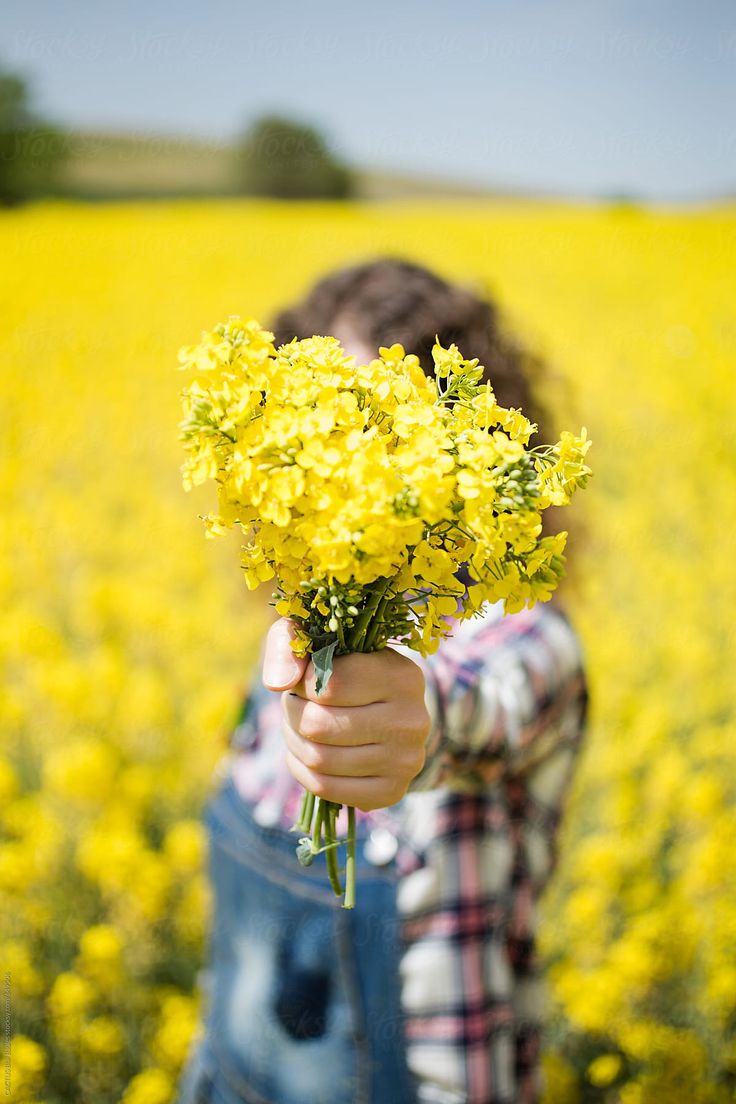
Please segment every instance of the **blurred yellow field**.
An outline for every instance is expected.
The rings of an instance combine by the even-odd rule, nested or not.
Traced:
[[[273,311],[335,265],[386,253],[411,257],[496,296],[511,325],[548,358],[558,428],[587,426],[595,477],[575,508],[583,527],[570,551],[577,568],[566,598],[585,643],[592,686],[592,723],[565,824],[561,865],[543,904],[543,943],[551,998],[546,1064],[548,1104],[596,1101],[626,1104],[726,1104],[736,1087],[736,730],[734,718],[736,477],[736,311],[733,300],[736,206],[686,211],[544,204],[286,205],[226,200],[95,206],[48,203],[1,215],[1,290],[9,318],[0,337],[4,395],[0,413],[0,487],[3,503],[0,742],[0,954],[7,1007],[12,1007],[14,1102],[168,1104],[197,1021],[196,972],[201,963],[208,905],[199,814],[268,616],[267,594],[248,597],[238,569],[238,541],[208,542],[197,516],[212,507],[207,487],[184,495],[180,476],[178,348],[232,312],[268,321]]]

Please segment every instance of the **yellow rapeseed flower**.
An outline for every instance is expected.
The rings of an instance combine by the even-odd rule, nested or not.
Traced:
[[[613,1054],[605,1054],[597,1057],[587,1066],[587,1077],[590,1082],[597,1087],[607,1087],[617,1078],[622,1066],[621,1056]]]
[[[161,1069],[156,1067],[143,1070],[133,1078],[126,1089],[121,1100],[121,1104],[169,1104],[173,1097],[175,1085],[170,1075]]]
[[[26,1093],[31,1093],[42,1085],[47,1065],[47,1057],[44,1048],[38,1043],[27,1036],[19,1033],[13,1036],[9,1041],[9,1052],[11,1059],[9,1066],[9,1081],[11,1092],[14,1098]]]
[[[45,784],[48,789],[69,800],[98,804],[104,801],[111,791],[117,770],[118,756],[114,748],[102,740],[86,738],[58,748],[47,757],[44,767]]]
[[[87,1054],[97,1058],[109,1059],[117,1055],[123,1050],[125,1043],[125,1032],[122,1024],[113,1016],[97,1016],[84,1025],[81,1031],[81,1040],[82,1046]]]
[[[173,869],[182,873],[191,873],[201,868],[204,859],[206,840],[204,829],[200,822],[191,819],[178,821],[169,828],[164,839],[164,851]]]
[[[75,961],[76,969],[101,987],[112,986],[120,982],[122,975],[122,955],[123,941],[118,931],[111,924],[100,924],[88,928],[81,937],[79,943],[79,953]]]
[[[96,991],[89,981],[72,971],[66,971],[57,975],[47,999],[47,1006],[52,1017],[62,1020],[67,1017],[81,1016],[89,1007],[96,997]]]

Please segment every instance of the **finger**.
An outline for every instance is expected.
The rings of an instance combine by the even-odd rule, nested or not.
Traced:
[[[371,653],[357,653],[336,657],[333,661],[333,671],[330,680],[321,693],[317,694],[315,682],[316,676],[313,664],[309,662],[303,681],[294,686],[294,692],[299,696],[324,705],[341,706],[359,706],[383,702],[404,694],[413,687],[415,682],[423,684],[424,677],[420,667],[411,660],[390,648]]]
[[[292,775],[304,788],[318,797],[340,804],[350,805],[365,811],[386,807],[395,803],[401,799],[406,791],[401,785],[381,777],[358,778],[326,775],[308,768],[287,748],[285,753],[288,768]]]
[[[296,690],[282,694],[282,710],[285,721],[295,732],[312,741],[335,746],[357,746],[373,743],[385,743],[393,732],[392,711],[387,703],[374,703],[369,705],[350,707],[326,706],[298,696]]]
[[[266,639],[262,678],[265,688],[276,691],[290,689],[301,681],[308,662],[306,658],[300,659],[294,653],[290,645],[295,636],[295,628],[292,622],[284,618],[279,618],[269,629]]]
[[[316,743],[303,737],[288,726],[284,726],[284,738],[288,749],[304,766],[313,771],[330,776],[372,777],[384,774],[386,766],[386,752],[381,746],[373,744],[345,747]]]

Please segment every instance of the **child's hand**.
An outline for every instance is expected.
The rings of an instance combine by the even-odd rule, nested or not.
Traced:
[[[424,676],[418,665],[390,647],[376,653],[357,653],[335,658],[332,677],[319,698],[315,692],[315,670],[309,660],[296,658],[289,645],[293,635],[291,623],[282,618],[271,627],[267,638],[263,674],[264,685],[269,689],[285,691],[282,695],[287,764],[296,780],[315,795],[337,803],[351,805],[365,811],[391,805],[402,799],[412,780],[423,767],[430,720],[424,701]]]

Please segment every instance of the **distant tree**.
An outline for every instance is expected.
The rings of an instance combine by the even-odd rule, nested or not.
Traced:
[[[351,171],[333,155],[322,135],[313,127],[278,116],[265,116],[255,121],[238,144],[236,151],[236,167],[239,189],[247,194],[287,199],[315,198],[347,198],[354,191]]]
[[[10,206],[52,192],[55,186],[58,171],[64,156],[64,136],[58,128],[42,120],[32,112],[29,102],[29,89],[26,80],[21,75],[0,71],[0,205]]]

